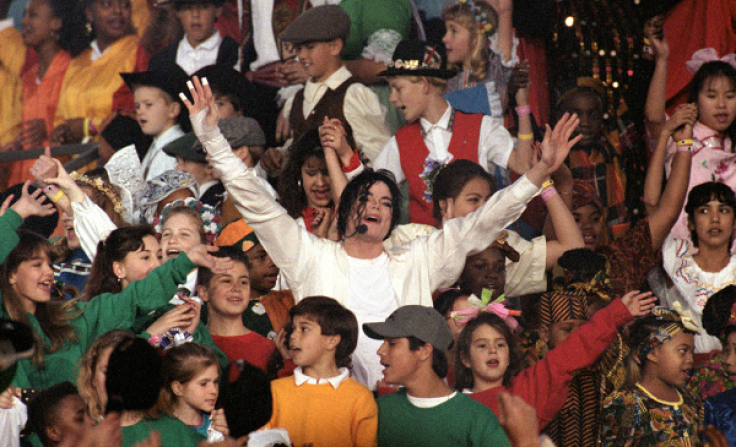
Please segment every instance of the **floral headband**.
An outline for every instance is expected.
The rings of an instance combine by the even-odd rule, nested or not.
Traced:
[[[520,327],[514,316],[520,316],[522,312],[515,310],[510,310],[503,304],[505,300],[505,295],[501,294],[497,299],[491,302],[493,290],[483,289],[481,300],[473,294],[468,298],[468,303],[471,307],[463,310],[451,312],[450,317],[455,319],[459,325],[463,326],[484,312],[493,313],[501,317],[513,332],[520,332]]]
[[[113,205],[116,213],[122,216],[124,212],[120,196],[113,186],[99,178],[92,178],[85,175],[81,175],[75,171],[69,174],[72,180],[83,183],[97,190],[105,195]]]
[[[204,226],[206,239],[209,245],[214,245],[215,240],[222,229],[220,213],[213,207],[203,203],[192,197],[176,200],[166,205],[159,216],[154,220],[153,225],[159,237],[162,232],[162,222],[164,218],[174,207],[181,206],[186,206],[195,210],[199,213]]]
[[[458,0],[458,4],[465,5],[469,7],[475,21],[477,23],[478,29],[490,35],[494,31],[495,31],[493,23],[489,21],[489,18],[485,12],[481,11],[481,9],[477,6],[473,0]]]
[[[646,357],[649,353],[655,350],[680,332],[686,330],[696,333],[700,333],[700,330],[693,320],[689,311],[683,309],[679,302],[674,302],[672,311],[666,307],[658,306],[651,310],[651,314],[658,321],[670,324],[662,326],[651,332],[646,340],[639,346],[632,350],[639,358]],[[626,330],[627,335],[633,325],[629,325]]]
[[[690,73],[695,74],[701,67],[705,63],[716,61],[721,61],[727,63],[736,69],[736,54],[731,53],[719,58],[715,49],[711,48],[705,48],[699,50],[694,53],[691,60],[686,62],[686,67]]]

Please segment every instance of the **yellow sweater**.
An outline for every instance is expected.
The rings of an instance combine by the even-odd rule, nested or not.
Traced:
[[[375,400],[370,390],[358,382],[349,378],[341,383],[337,389],[328,383],[316,385],[308,384],[296,386],[294,376],[277,379],[271,383],[273,399],[273,413],[271,419],[264,428],[283,428],[287,430],[294,446],[299,447],[308,444],[318,447],[364,446],[369,447],[377,446],[376,433],[377,435],[378,412]]]

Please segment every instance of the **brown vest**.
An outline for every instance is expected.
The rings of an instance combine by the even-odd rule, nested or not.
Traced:
[[[343,105],[346,92],[349,86],[355,82],[351,77],[334,90],[328,89],[313,109],[305,119],[303,115],[304,89],[300,90],[296,95],[294,99],[289,117],[289,121],[293,134],[293,142],[298,141],[309,129],[319,127],[323,122],[325,115],[331,119],[339,119],[342,123],[347,133],[347,141],[350,147],[356,149],[355,143],[352,134],[352,130],[344,115],[343,109]]]

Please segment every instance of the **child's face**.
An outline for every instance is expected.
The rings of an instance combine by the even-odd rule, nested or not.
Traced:
[[[182,213],[178,213],[170,216],[162,227],[161,245],[163,260],[164,262],[171,258],[177,257],[181,251],[186,251],[203,242],[201,239],[200,224],[191,217]]]
[[[702,123],[710,128],[719,132],[723,132],[727,130],[736,117],[736,89],[729,79],[723,76],[719,76],[707,80],[698,95],[697,103],[698,111],[698,120]]]
[[[186,38],[192,47],[196,47],[211,37],[215,31],[215,22],[221,10],[213,4],[189,3],[185,3],[177,8],[177,14],[183,26]]]
[[[688,226],[691,232],[694,230],[698,238],[698,247],[720,248],[727,247],[734,229],[734,210],[729,206],[717,200],[711,200],[706,204],[696,208],[693,215],[688,219]]]
[[[467,182],[458,195],[454,198],[449,198],[444,201],[440,201],[440,207],[442,211],[443,218],[443,222],[451,218],[463,217],[480,208],[488,199],[491,195],[491,190],[487,180],[480,178],[474,178]]]
[[[54,34],[61,29],[62,23],[61,19],[54,16],[53,10],[49,0],[31,0],[27,5],[26,9],[21,22],[23,43],[27,46],[35,47],[45,42],[49,42],[58,41],[58,34]]]
[[[160,247],[155,237],[146,235],[143,239],[143,246],[136,251],[130,252],[124,257],[122,261],[113,263],[113,270],[120,280],[122,288],[125,288],[133,281],[145,278],[149,272],[161,264],[159,257]]]
[[[546,343],[551,350],[563,341],[575,330],[586,322],[586,320],[578,319],[570,319],[553,323],[548,329],[548,333]]]
[[[76,234],[75,230],[73,226],[73,219],[66,214],[66,213],[62,211],[61,218],[61,224],[64,230],[64,235],[67,239],[67,242],[70,249],[76,249],[81,248],[81,243],[78,238]]]
[[[579,134],[583,136],[579,143],[584,146],[588,146],[600,140],[603,121],[603,107],[600,99],[595,93],[587,91],[579,91],[568,98],[561,104],[561,112],[576,113],[581,121],[573,134],[573,138]]]
[[[217,105],[218,116],[218,120],[226,118],[244,116],[241,110],[236,111],[231,99],[229,95],[223,95],[215,94],[214,97],[215,104]]]
[[[475,40],[468,29],[458,22],[454,20],[449,20],[445,22],[446,28],[446,32],[442,39],[446,49],[448,63],[462,65],[467,62],[469,63],[472,50],[475,45]]]
[[[478,297],[481,297],[483,289],[488,289],[493,291],[493,298],[498,297],[504,292],[506,272],[505,267],[505,259],[500,250],[494,247],[490,247],[475,255],[467,257],[465,266],[461,275],[459,282],[462,284],[463,290],[469,290]]]
[[[217,365],[212,365],[207,368],[196,375],[189,381],[183,384],[175,382],[171,385],[177,397],[193,409],[205,413],[210,413],[214,410],[219,391],[219,370]]]
[[[268,293],[275,287],[279,272],[279,268],[275,264],[263,247],[262,244],[258,244],[247,251],[246,253],[251,265],[250,273],[251,277],[251,288],[261,295]]]
[[[736,332],[731,332],[728,336],[721,353],[721,358],[723,362],[725,370],[728,376],[729,381],[736,386]]]
[[[572,211],[573,216],[581,231],[584,239],[585,247],[592,250],[596,249],[603,241],[603,237],[605,229],[602,212],[595,204],[588,204]]]
[[[389,384],[404,385],[411,382],[421,364],[421,354],[419,350],[415,351],[410,350],[408,338],[385,338],[377,352],[380,358],[380,364],[385,367],[383,371],[384,377],[384,381]]]
[[[648,354],[647,361],[654,364],[656,378],[660,381],[670,386],[677,387],[682,387],[686,385],[689,380],[693,365],[694,337],[692,333],[681,331],[652,352]]]
[[[148,86],[141,86],[136,88],[134,94],[137,119],[144,134],[156,137],[174,125],[179,112],[179,104],[173,101],[169,101],[165,94],[159,88]]]
[[[484,390],[502,385],[504,375],[509,366],[510,351],[506,339],[499,331],[487,324],[482,324],[473,331],[470,342],[468,357],[462,359],[463,364],[472,371],[474,380],[474,390]]]
[[[330,362],[334,363],[334,350],[330,349],[332,336],[327,336],[322,334],[320,325],[314,320],[302,315],[294,317],[292,323],[294,328],[289,340],[289,348],[295,365],[304,367],[306,374],[308,369],[313,368],[329,366]]]
[[[54,424],[47,428],[51,435],[49,439],[60,441],[71,436],[83,436],[88,430],[94,426],[94,422],[88,414],[86,405],[82,397],[77,394],[73,394],[65,397],[61,400],[57,406],[54,419]]]
[[[314,156],[307,159],[302,166],[301,171],[302,187],[307,199],[308,206],[315,208],[323,208],[328,207],[332,199],[329,176],[325,160]]]
[[[93,383],[103,407],[105,406],[107,402],[106,383],[107,369],[110,357],[114,347],[107,348],[100,352],[94,372]]]
[[[15,293],[20,297],[24,310],[34,312],[36,303],[45,303],[50,301],[51,297],[51,289],[53,285],[53,269],[48,254],[43,249],[38,249],[36,254],[31,258],[20,263],[15,272],[9,276],[9,281]]]
[[[299,45],[294,46],[299,61],[305,69],[308,75],[312,78],[314,82],[323,82],[332,74],[335,58],[340,56],[341,46],[335,40],[327,42],[309,42]]]
[[[213,276],[205,293],[199,293],[203,300],[207,302],[209,311],[213,315],[217,315],[225,317],[240,317],[247,308],[250,300],[250,273],[245,265],[239,262],[235,262],[232,268],[225,273],[221,274],[217,274]]]
[[[209,165],[208,163],[202,163],[190,160],[186,160],[176,155],[177,164],[175,169],[187,172],[194,176],[200,186],[213,179],[210,170],[208,169]]]
[[[389,78],[388,82],[391,89],[390,102],[394,104],[396,108],[402,112],[407,122],[414,122],[423,116],[427,108],[426,99],[429,94],[429,89],[432,88],[426,81],[422,82],[412,82],[404,77],[397,77]]]

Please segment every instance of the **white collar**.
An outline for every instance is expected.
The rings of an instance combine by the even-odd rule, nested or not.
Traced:
[[[349,378],[349,371],[346,367],[339,368],[339,374],[333,377],[324,379],[316,379],[303,373],[302,365],[295,368],[294,373],[295,385],[300,386],[304,384],[316,385],[328,383],[335,389],[339,387],[341,383]]]
[[[91,60],[94,61],[101,57],[104,53],[105,52],[101,51],[98,45],[98,42],[95,38],[90,44],[90,46],[92,50],[91,56]]]
[[[200,44],[196,47],[192,47],[185,35],[182,39],[182,48],[186,51],[210,51],[218,48],[222,40],[220,33],[216,28],[212,36]]]
[[[307,89],[317,89],[323,85],[327,86],[329,89],[334,90],[341,85],[352,76],[349,70],[343,65],[336,71],[329,76],[325,81],[321,82],[315,82],[311,77],[307,82],[305,86],[305,95],[308,91]]]
[[[152,147],[160,148],[184,134],[179,124],[175,124],[157,136],[153,140]]]
[[[424,118],[420,118],[420,124],[425,134],[429,132],[433,127],[441,128],[441,129],[450,131],[449,127],[450,125],[450,120],[452,115],[453,109],[448,102],[446,109],[443,114],[437,122],[438,123],[433,124]]]
[[[407,398],[411,404],[419,408],[432,408],[440,405],[447,402],[453,398],[457,395],[457,391],[453,391],[448,395],[439,397],[431,398],[422,398],[416,397],[406,394]]]

